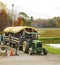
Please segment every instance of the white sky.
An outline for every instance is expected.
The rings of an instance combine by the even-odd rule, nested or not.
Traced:
[[[56,16],[60,16],[60,0],[0,0],[0,2],[2,2],[6,4],[8,8],[12,9],[12,4],[14,4],[14,8],[17,12],[21,12],[22,11],[26,13],[27,15],[32,16],[35,18],[46,18],[44,19],[51,18]]]

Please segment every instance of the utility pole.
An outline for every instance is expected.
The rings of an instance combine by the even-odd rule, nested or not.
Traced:
[[[14,26],[14,4],[12,4],[12,26]]]

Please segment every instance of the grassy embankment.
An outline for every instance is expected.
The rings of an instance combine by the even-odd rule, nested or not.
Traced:
[[[53,43],[51,44],[55,43],[53,44],[57,43],[56,44],[60,43],[60,28],[48,28],[46,29],[39,29],[39,31],[38,31],[40,34],[40,38],[39,39],[44,43],[48,44]],[[47,49],[48,53],[55,54],[60,54],[60,48],[55,48],[51,46],[47,45],[45,45],[43,46]]]
[[[47,45],[46,45],[42,47],[46,48],[48,53],[53,54],[60,54],[60,48],[55,48],[51,46]]]
[[[49,43],[47,44],[51,43],[55,43],[53,44],[57,43],[55,44],[60,43],[60,28],[41,28],[41,30],[40,28],[38,32],[40,33],[40,38],[39,39],[44,43]]]

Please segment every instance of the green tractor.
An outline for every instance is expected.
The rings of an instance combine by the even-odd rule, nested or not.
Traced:
[[[33,53],[37,53],[45,55],[47,55],[47,50],[46,49],[42,47],[42,41],[38,40],[38,35],[40,34],[34,32],[26,34],[25,39],[27,36],[27,38],[23,43],[23,52],[27,53],[28,51],[29,55],[32,55]]]

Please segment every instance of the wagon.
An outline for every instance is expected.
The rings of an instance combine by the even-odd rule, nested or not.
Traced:
[[[19,49],[22,49],[23,43],[26,39],[27,41],[29,36],[25,35],[28,33],[32,32],[36,32],[38,31],[34,28],[29,26],[18,26],[16,27],[8,27],[4,29],[3,42],[4,45],[8,45],[12,47],[15,47],[17,45]]]

